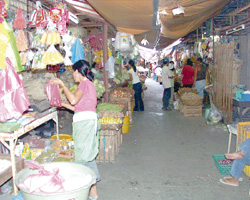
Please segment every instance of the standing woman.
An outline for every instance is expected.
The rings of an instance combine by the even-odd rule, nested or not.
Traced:
[[[193,87],[194,79],[194,75],[195,71],[193,67],[193,63],[191,59],[188,59],[187,62],[187,64],[183,67],[182,72],[183,73],[181,73],[183,77],[182,79],[183,87],[187,87],[191,88]]]
[[[66,103],[62,103],[62,106],[70,110],[74,111],[73,122],[73,133],[75,156],[75,161],[84,165],[88,167],[94,171],[97,177],[97,182],[100,181],[100,177],[95,158],[97,156],[99,149],[99,135],[97,125],[98,123],[96,110],[97,102],[97,97],[96,90],[92,82],[93,78],[93,74],[90,69],[89,63],[83,60],[75,62],[72,68],[73,72],[74,81],[79,84],[74,94],[64,85],[63,81],[58,78],[52,81],[53,83],[61,86],[70,104]],[[90,187],[89,199],[96,200],[98,197],[96,183]]]
[[[133,60],[129,60],[128,65],[130,69],[128,72],[130,77],[130,78],[125,81],[132,81],[134,92],[135,90],[135,94],[134,96],[135,100],[135,104],[134,111],[144,111],[144,105],[141,94],[142,92],[142,85],[138,76],[137,71],[135,64]]]

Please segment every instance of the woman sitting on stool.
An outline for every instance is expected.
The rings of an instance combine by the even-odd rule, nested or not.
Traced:
[[[228,159],[233,159],[234,161],[230,172],[231,176],[227,177],[225,177],[222,179],[220,179],[220,182],[227,185],[234,186],[239,186],[239,180],[245,166],[246,165],[250,165],[250,139],[248,139],[242,143],[238,148],[238,152],[233,153],[225,154],[225,157]]]

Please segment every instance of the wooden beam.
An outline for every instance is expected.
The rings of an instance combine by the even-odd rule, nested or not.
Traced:
[[[235,12],[234,14],[237,14],[249,8],[250,8],[250,2],[248,5]]]
[[[103,68],[104,80],[105,89],[104,98],[104,102],[108,103],[107,102],[109,101],[108,90],[108,71],[106,71],[105,66],[106,63],[108,59],[108,39],[107,41],[108,28],[107,24],[104,24],[103,27],[103,66],[104,64]]]
[[[246,23],[250,21],[250,18],[249,18],[245,20],[233,25],[223,28],[222,28],[218,31],[222,32],[232,28],[234,28],[242,24]]]

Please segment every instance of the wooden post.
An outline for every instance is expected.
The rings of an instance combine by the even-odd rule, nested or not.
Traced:
[[[215,35],[214,30],[214,17],[212,20],[212,26],[213,40],[213,63],[215,63],[215,52],[214,49],[215,51],[214,44],[214,33]]]
[[[103,27],[103,60],[104,68],[103,66],[104,72],[103,71],[104,77],[104,83],[105,89],[104,98],[104,102],[108,102],[109,97],[108,96],[108,71],[106,71],[105,66],[106,63],[108,59],[108,43],[107,38],[108,32],[108,28],[107,24],[104,24]]]

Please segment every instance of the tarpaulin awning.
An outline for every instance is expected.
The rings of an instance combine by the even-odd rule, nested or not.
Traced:
[[[138,43],[146,36],[146,37],[150,44],[145,47],[154,48],[155,42],[158,39],[158,44],[155,48],[160,49],[164,48],[175,41],[177,39],[185,36],[192,31],[193,31],[200,27],[202,23],[215,16],[220,13],[222,8],[230,1],[228,0],[180,0],[176,1],[164,0],[159,0],[159,10],[161,13],[160,17],[161,27],[161,37],[157,39],[158,35],[155,30],[153,24],[153,2],[158,0],[87,0],[95,9],[103,17],[117,28],[117,30],[135,35],[135,37]],[[174,17],[172,14],[172,9],[177,8],[178,5],[184,8],[185,13],[184,16],[178,17]]]

